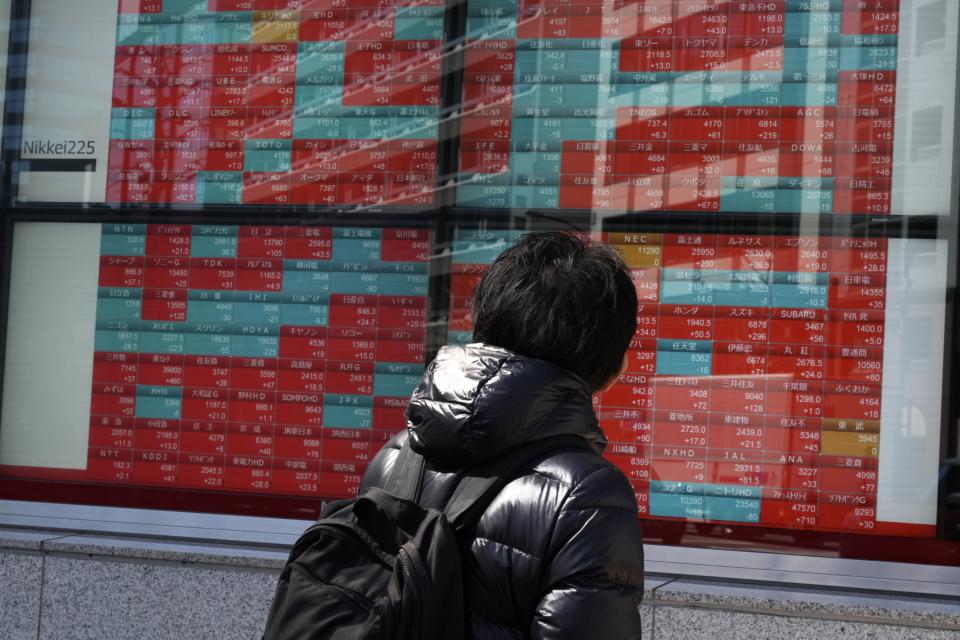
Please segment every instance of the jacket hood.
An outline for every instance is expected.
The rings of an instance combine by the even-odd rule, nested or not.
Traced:
[[[607,443],[593,410],[591,395],[585,382],[573,372],[548,362],[519,355],[508,350],[479,343],[462,346],[447,346],[442,348],[413,393],[406,415],[412,448],[435,463],[459,466],[477,464],[501,454],[521,444],[559,435],[577,435],[587,441],[601,454]]]

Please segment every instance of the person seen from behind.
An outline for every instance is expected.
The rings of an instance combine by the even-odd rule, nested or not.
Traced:
[[[529,233],[500,255],[478,284],[473,297],[474,343],[443,348],[429,366],[407,409],[408,426],[377,455],[364,477],[362,491],[387,484],[405,441],[427,460],[419,503],[441,509],[458,482],[454,470],[485,463],[530,443],[559,436],[576,436],[584,446],[546,453],[526,465],[492,501],[462,541],[469,637],[477,640],[530,638],[535,640],[638,639],[642,636],[639,606],[643,591],[643,546],[634,493],[625,476],[601,455],[607,442],[593,409],[592,395],[610,386],[625,371],[625,355],[636,328],[637,295],[625,266],[615,249],[560,232]]]

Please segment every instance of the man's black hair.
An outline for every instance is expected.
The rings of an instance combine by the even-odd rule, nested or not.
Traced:
[[[568,233],[541,232],[523,235],[515,246],[503,252],[484,275],[475,290],[473,300],[474,340],[508,349],[523,355],[548,361],[569,369],[585,380],[592,392],[602,388],[620,369],[623,357],[636,330],[637,294],[623,261],[613,247],[584,241]]]

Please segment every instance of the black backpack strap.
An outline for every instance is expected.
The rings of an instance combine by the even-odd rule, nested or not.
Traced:
[[[461,479],[444,509],[445,514],[457,533],[473,525],[501,490],[528,464],[549,453],[571,450],[593,450],[585,440],[576,436],[556,436],[522,446],[491,463],[468,469],[465,476]]]
[[[397,497],[415,502],[418,500],[426,462],[424,457],[412,450],[409,435],[401,448],[397,459],[395,463],[389,480],[383,489],[389,493]]]

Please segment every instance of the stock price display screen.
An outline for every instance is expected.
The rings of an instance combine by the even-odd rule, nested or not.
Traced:
[[[780,527],[934,536],[933,523],[902,514],[881,475],[894,473],[903,465],[936,463],[936,446],[924,462],[907,460],[912,454],[892,441],[900,402],[884,383],[885,367],[900,368],[894,349],[885,352],[889,269],[913,250],[898,240],[840,237],[626,233],[609,232],[597,238],[617,248],[629,267],[640,298],[637,332],[629,348],[627,371],[611,389],[595,397],[595,407],[609,443],[606,454],[632,481],[643,517],[753,524]],[[470,301],[474,285],[499,252],[514,243],[518,232],[460,229],[454,242],[450,340],[463,343],[471,339]],[[928,510],[935,510],[935,489],[926,497]]]
[[[74,242],[90,248],[73,267],[83,274],[86,302],[74,307],[78,327],[90,316],[93,332],[76,340],[84,346],[74,359],[61,354],[65,369],[72,365],[70,392],[89,379],[88,401],[75,404],[61,420],[44,422],[41,429],[73,430],[78,441],[71,461],[47,464],[53,468],[77,467],[62,477],[98,482],[325,497],[354,495],[367,463],[387,439],[403,427],[405,404],[423,369],[430,234],[424,230],[387,228],[105,224],[67,226]],[[15,460],[22,464],[34,454],[26,453]],[[47,234],[42,243],[56,242]],[[86,427],[79,419],[87,411]]]
[[[898,52],[899,0],[775,0],[751,2],[740,0],[470,0],[464,78],[459,204],[466,207],[620,210],[687,210],[707,212],[761,212],[890,214],[891,210]]]

